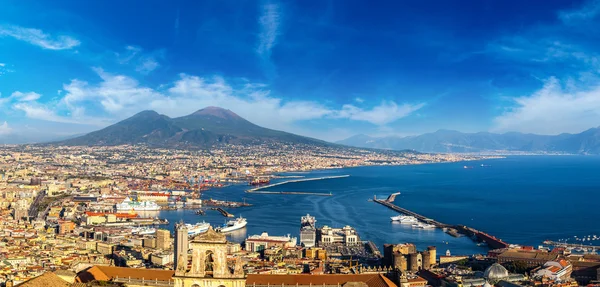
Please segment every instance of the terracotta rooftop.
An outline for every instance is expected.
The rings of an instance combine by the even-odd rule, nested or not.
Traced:
[[[46,273],[15,286],[24,287],[67,287],[72,286],[68,282],[62,279],[55,274],[51,272],[46,272]]]
[[[85,283],[97,280],[107,281],[119,278],[125,278],[150,280],[167,281],[171,280],[174,275],[174,270],[149,269],[129,268],[122,267],[102,266],[97,265],[81,272],[77,276],[77,282],[81,282]]]
[[[396,287],[396,285],[390,280],[380,274],[369,274],[347,275],[337,274],[315,275],[304,274],[292,275],[270,275],[249,274],[246,280],[246,285],[308,285],[342,285],[348,282],[364,282],[370,287]]]

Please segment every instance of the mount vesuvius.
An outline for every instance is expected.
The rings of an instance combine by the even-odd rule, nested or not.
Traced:
[[[75,138],[58,142],[54,144],[67,145],[88,145],[92,146],[134,144],[145,144],[154,146],[173,147],[208,147],[221,144],[262,144],[272,142],[296,144],[298,143],[323,146],[333,144],[323,141],[280,131],[263,128],[248,121],[229,110],[217,107],[207,107],[184,117],[171,118],[153,111],[143,111],[129,118],[97,131]]]

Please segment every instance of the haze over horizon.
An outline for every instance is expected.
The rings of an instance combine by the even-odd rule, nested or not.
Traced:
[[[368,3],[337,1],[231,1],[213,2],[181,1],[175,3],[136,1],[122,3],[62,1],[36,3],[9,0],[0,12],[0,141],[11,138],[27,141],[42,141],[99,130],[144,110],[153,110],[171,117],[180,117],[209,106],[225,108],[260,126],[330,141],[341,140],[357,134],[375,136],[416,135],[443,129],[465,132],[518,132],[551,135],[580,132],[600,125],[600,62],[596,48],[600,40],[593,32],[600,28],[600,1],[546,1],[540,3],[509,1],[424,1],[417,3],[390,2],[375,6]]]

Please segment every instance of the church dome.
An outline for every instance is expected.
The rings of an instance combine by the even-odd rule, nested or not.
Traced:
[[[484,273],[484,278],[492,280],[498,280],[502,279],[507,278],[509,274],[507,269],[501,265],[497,263],[494,263],[494,264],[487,268]]]

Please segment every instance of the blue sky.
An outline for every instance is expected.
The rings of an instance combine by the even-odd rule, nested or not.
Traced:
[[[338,140],[359,133],[377,136],[418,134],[443,129],[502,132],[513,131],[544,134],[573,133],[600,125],[600,58],[600,1],[510,1],[504,0],[418,1],[336,1],[28,1],[3,1],[0,17],[0,140],[9,141],[37,140],[87,132],[101,128],[148,108],[173,117],[184,115],[207,106],[220,106],[231,110],[259,125],[329,140]]]

